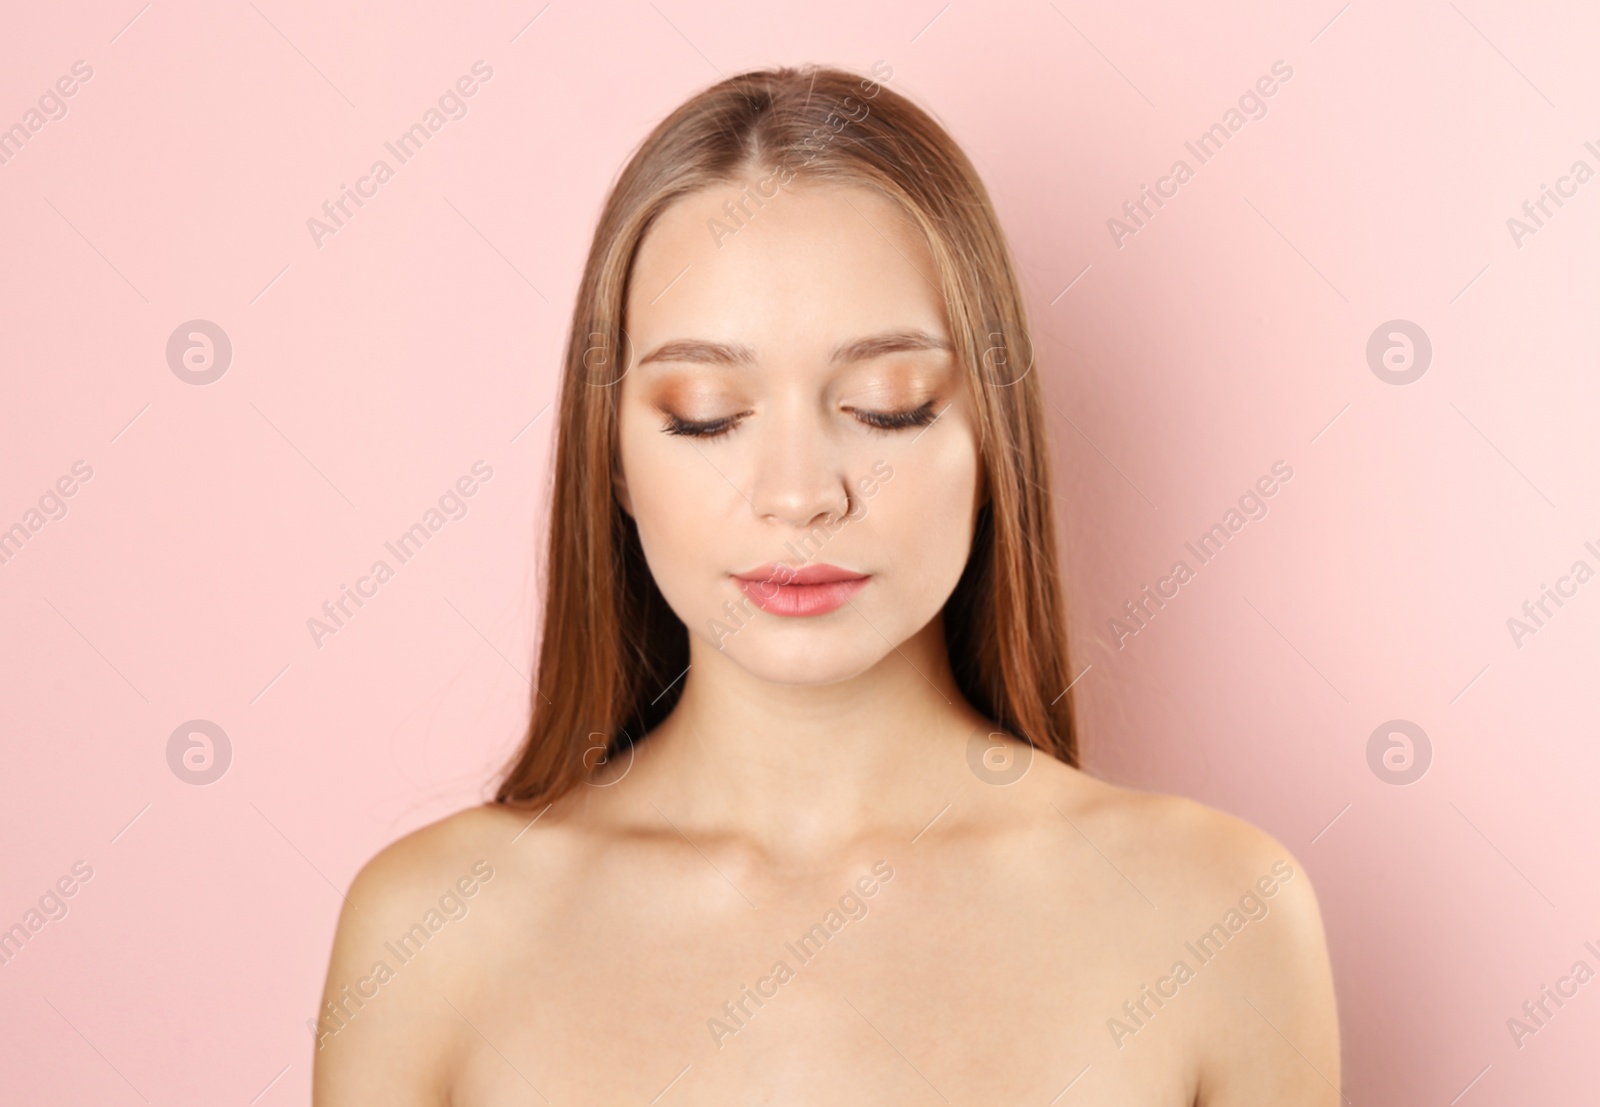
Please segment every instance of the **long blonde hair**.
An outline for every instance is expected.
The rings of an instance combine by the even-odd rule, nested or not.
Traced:
[[[969,561],[944,611],[946,642],[956,682],[973,706],[1011,733],[1067,763],[1078,764],[1063,597],[1058,572],[1042,395],[1014,265],[988,194],[966,156],[933,117],[880,81],[893,75],[879,62],[872,78],[831,67],[776,68],[740,74],[713,85],[678,107],[648,135],[624,168],[604,205],[585,265],[564,356],[539,651],[531,717],[521,746],[502,774],[494,801],[508,805],[546,804],[561,797],[663,720],[676,703],[689,660],[688,632],[653,583],[633,522],[614,498],[616,382],[630,365],[623,313],[634,254],[651,222],[678,197],[712,186],[742,185],[752,168],[780,182],[823,180],[873,187],[899,203],[924,232],[938,269],[955,348],[968,373],[976,405],[988,496],[979,513]]]

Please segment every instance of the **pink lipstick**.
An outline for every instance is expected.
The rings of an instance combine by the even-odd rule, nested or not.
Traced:
[[[745,572],[734,574],[734,578],[743,592],[760,608],[772,614],[786,616],[810,616],[826,614],[843,606],[866,585],[870,576],[826,564],[813,564],[797,570],[783,563],[770,563]]]

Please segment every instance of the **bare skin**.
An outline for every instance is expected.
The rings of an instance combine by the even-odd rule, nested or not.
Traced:
[[[724,246],[705,233],[725,194],[684,197],[658,219],[636,260],[627,318],[640,357],[673,339],[741,344],[755,356],[737,368],[684,357],[631,369],[619,397],[619,501],[637,522],[653,575],[690,632],[692,664],[673,715],[635,748],[557,804],[521,812],[490,806],[465,810],[389,845],[356,877],[335,939],[314,1082],[316,1104],[884,1104],[1235,1105],[1339,1103],[1338,1031],[1329,963],[1315,895],[1301,864],[1264,832],[1188,800],[1117,789],[1000,734],[965,701],[951,675],[940,612],[965,562],[984,481],[971,400],[948,352],[904,350],[841,365],[829,353],[861,336],[915,329],[949,338],[931,257],[910,223],[867,191],[832,184],[783,193]],[[729,574],[772,559],[820,521],[857,511],[815,557],[871,576],[850,605],[821,616],[726,615],[743,597]],[[863,411],[907,411],[930,399],[941,413],[935,423],[886,431],[863,423]],[[664,411],[701,424],[735,417],[733,434],[700,438],[661,433]],[[877,461],[894,470],[868,497],[861,480]]]

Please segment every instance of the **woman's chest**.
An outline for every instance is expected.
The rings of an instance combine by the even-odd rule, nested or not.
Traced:
[[[481,950],[478,979],[460,1014],[471,1023],[455,1067],[452,1102],[464,1105],[539,1102],[570,1104],[1058,1104],[1190,1104],[1195,1018],[1203,1001],[1153,1008],[1140,991],[1162,965],[1161,930],[1136,914],[1150,907],[1110,887],[973,881],[960,888],[919,878],[914,866],[901,866],[892,876],[803,888],[747,888],[737,899],[676,894],[607,896],[538,918],[520,935],[506,918]],[[1129,1033],[1128,1000],[1143,1002],[1136,1032]]]

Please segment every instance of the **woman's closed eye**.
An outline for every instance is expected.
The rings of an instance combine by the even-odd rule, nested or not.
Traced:
[[[851,413],[858,421],[871,430],[887,433],[910,428],[928,426],[937,419],[939,413],[935,411],[935,400],[930,399],[919,407],[900,411],[884,412],[848,407],[842,409]],[[685,419],[669,411],[662,411],[666,419],[662,431],[672,435],[702,438],[715,438],[724,436],[737,427],[750,412],[744,412],[711,420],[702,421]]]
[[[743,418],[745,413],[707,421],[687,420],[671,412],[663,412],[666,421],[662,431],[667,434],[702,438],[714,438],[727,434]]]
[[[861,421],[871,428],[884,431],[892,431],[915,427],[925,427],[935,421],[940,413],[934,412],[936,400],[930,399],[921,406],[913,409],[888,413],[848,408]]]

